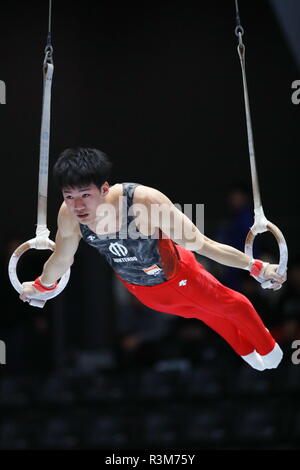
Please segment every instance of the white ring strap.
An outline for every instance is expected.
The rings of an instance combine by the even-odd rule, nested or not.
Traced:
[[[27,241],[18,247],[11,256],[8,269],[10,281],[16,290],[21,294],[22,286],[17,275],[17,265],[20,258],[24,253],[30,249],[35,249],[42,250],[49,249],[54,251],[55,247],[55,243],[49,239],[50,232],[47,227],[47,201],[48,179],[49,155],[50,129],[51,93],[52,78],[54,69],[53,63],[47,63],[47,53],[43,65],[44,79],[42,117],[40,141],[40,155],[39,172],[38,195],[37,225],[36,232],[36,237]],[[70,269],[61,278],[57,286],[53,291],[45,292],[40,292],[29,301],[30,305],[38,307],[43,307],[46,301],[58,295],[65,287],[68,282],[70,275]]]

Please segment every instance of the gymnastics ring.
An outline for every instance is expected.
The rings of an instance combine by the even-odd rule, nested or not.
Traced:
[[[43,95],[42,118],[40,140],[40,158],[39,173],[38,196],[37,226],[36,231],[36,237],[25,242],[18,247],[11,256],[8,267],[8,272],[11,283],[17,292],[21,293],[23,289],[17,275],[17,265],[20,258],[24,253],[30,249],[47,250],[55,251],[55,243],[49,239],[49,231],[46,224],[47,204],[48,173],[49,155],[50,118],[51,98],[51,92],[52,78],[54,67],[52,58],[53,50],[51,43],[51,13],[52,5],[51,0],[49,2],[49,19],[47,43],[43,65],[44,82]],[[29,298],[29,304],[33,306],[42,308],[48,300],[60,294],[68,282],[70,275],[70,267],[62,276],[55,289],[45,292],[37,292],[33,297]]]
[[[245,66],[245,47],[242,38],[244,30],[240,23],[240,19],[238,5],[238,1],[235,0],[237,25],[235,29],[235,33],[238,37],[238,46],[237,48],[241,67],[243,83],[244,99],[247,131],[252,184],[254,204],[254,223],[247,235],[245,242],[245,246],[244,250],[247,255],[253,259],[253,243],[257,234],[269,231],[274,235],[278,244],[280,255],[279,266],[278,264],[277,273],[282,276],[286,275],[288,256],[288,248],[284,236],[278,227],[272,223],[265,217],[261,201],[258,180],[255,157],[253,134],[251,121],[249,100]],[[273,289],[277,290],[281,288],[281,284],[276,286],[276,281],[266,280],[263,278],[254,276],[257,281],[260,282],[263,288],[270,288],[274,285]]]
[[[12,284],[16,291],[20,293],[22,292],[22,286],[18,278],[17,273],[17,265],[20,258],[24,253],[30,249],[49,249],[54,251],[55,247],[55,243],[48,238],[42,240],[42,247],[40,242],[41,240],[36,237],[27,241],[22,244],[15,250],[10,259],[8,269],[9,277]],[[58,283],[57,287],[53,290],[48,292],[40,292],[36,295],[30,299],[29,304],[32,306],[43,308],[46,301],[60,294],[67,284],[69,280],[70,274],[70,267],[63,275]]]

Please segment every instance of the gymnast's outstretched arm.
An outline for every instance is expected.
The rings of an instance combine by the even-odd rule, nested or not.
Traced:
[[[152,207],[165,208],[164,214],[167,216],[154,219],[151,217],[151,224],[159,225],[162,232],[177,243],[188,249],[224,265],[249,270],[252,275],[261,276],[263,280],[270,279],[280,285],[285,281],[286,275],[279,275],[277,272],[278,265],[266,263],[258,260],[254,260],[244,253],[228,245],[222,244],[210,239],[202,234],[187,216],[174,206],[170,200],[161,192],[149,187],[140,187],[140,191],[137,187],[136,194],[137,192],[136,202],[142,203],[149,208],[148,215]],[[155,226],[151,226],[151,232],[155,231]],[[142,225],[143,219],[139,218]]]
[[[55,241],[56,245],[55,250],[44,265],[42,274],[40,278],[41,284],[46,287],[51,287],[69,268],[73,263],[75,254],[77,250],[81,237],[78,224],[71,214],[69,212],[65,204],[63,203],[60,209],[57,222],[58,228]],[[25,302],[29,301],[31,297],[38,293],[38,290],[32,285],[33,281],[29,282],[25,282],[21,285],[23,289],[19,297]]]

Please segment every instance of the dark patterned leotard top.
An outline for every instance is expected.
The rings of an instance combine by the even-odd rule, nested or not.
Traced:
[[[179,256],[174,242],[170,239],[162,238],[160,231],[160,237],[146,236],[140,233],[135,224],[131,208],[133,202],[134,190],[140,184],[134,183],[123,183],[123,203],[122,222],[120,231],[114,234],[102,235],[98,235],[94,232],[86,225],[80,223],[80,229],[84,240],[99,251],[107,260],[117,274],[127,283],[139,285],[150,286],[162,283],[174,276],[179,266]]]

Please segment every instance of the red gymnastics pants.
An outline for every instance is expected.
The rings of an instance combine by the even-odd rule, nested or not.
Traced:
[[[198,262],[193,253],[180,246],[176,246],[180,256],[180,262],[179,269],[173,278],[163,283],[153,286],[144,286],[129,284],[121,279],[126,288],[145,305],[154,310],[187,318],[196,318],[202,321],[226,340],[239,355],[247,355],[255,350],[262,355],[268,354],[275,347],[275,341],[265,326],[249,300],[243,295],[223,285]]]

